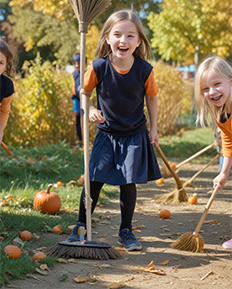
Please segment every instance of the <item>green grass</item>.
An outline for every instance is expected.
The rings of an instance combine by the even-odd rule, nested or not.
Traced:
[[[1,239],[0,282],[0,286],[8,284],[12,278],[23,278],[27,273],[34,272],[38,264],[31,259],[35,249],[42,246],[49,247],[57,243],[57,235],[45,241],[38,239],[17,245],[26,251],[18,260],[10,260],[5,254],[3,249],[7,244],[12,244],[22,230],[27,230],[37,234],[50,232],[55,225],[62,224],[64,232],[69,233],[68,225],[76,223],[80,196],[83,187],[69,185],[70,181],[75,181],[84,173],[83,156],[83,149],[75,150],[63,141],[58,144],[44,147],[28,148],[18,148],[10,147],[14,156],[13,158],[8,157],[5,151],[0,148],[0,176],[1,180],[0,185],[0,235]],[[188,130],[182,129],[176,135],[160,138],[160,146],[168,160],[177,159],[185,159],[210,144],[214,142],[214,135],[212,129],[196,129]],[[36,193],[47,188],[48,184],[55,184],[60,181],[65,185],[51,188],[60,196],[62,204],[61,211],[54,215],[43,214],[33,209],[33,200]],[[110,198],[119,192],[117,187],[105,185],[101,193],[99,203],[106,206]],[[197,162],[205,162],[217,153],[215,147],[195,160]],[[51,267],[55,260],[54,258],[48,258],[46,261]]]

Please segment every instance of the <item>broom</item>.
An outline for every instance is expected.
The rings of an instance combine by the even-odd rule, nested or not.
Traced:
[[[212,194],[209,200],[206,205],[205,209],[197,226],[194,232],[188,232],[179,237],[175,242],[171,244],[171,247],[177,249],[181,250],[194,252],[197,253],[197,252],[202,253],[204,250],[204,239],[198,234],[203,223],[208,213],[210,207],[219,189],[219,186],[217,185]]]
[[[214,142],[196,153],[183,161],[175,166],[176,167],[172,167],[174,171],[178,172],[181,167],[187,163],[188,163],[194,159],[199,156],[203,153],[214,147],[217,144]],[[167,178],[170,174],[170,172],[167,168],[163,173],[164,177]]]
[[[161,203],[166,202],[175,203],[186,202],[188,199],[187,195],[182,184],[181,180],[172,168],[166,158],[160,147],[156,147],[156,149],[164,162],[174,178],[176,183],[177,189],[170,193],[159,196],[155,196],[156,201]]]
[[[93,242],[91,235],[91,202],[90,191],[89,168],[89,97],[84,93],[84,81],[85,61],[86,39],[86,34],[88,30],[88,24],[95,18],[108,8],[112,0],[69,0],[79,22],[79,31],[81,35],[80,69],[80,85],[81,103],[83,100],[84,120],[84,155],[85,177],[85,202],[86,212],[87,234],[87,241],[84,240],[84,230],[80,227],[80,240],[83,240],[82,242],[75,242],[71,243],[67,242],[59,242],[58,245],[49,250],[48,255],[52,255],[77,258],[98,259],[102,260],[115,259],[121,256],[118,251],[113,248],[108,244]]]
[[[13,157],[13,155],[9,148],[8,148],[4,142],[1,142],[1,145],[6,152],[7,152],[9,156]]]

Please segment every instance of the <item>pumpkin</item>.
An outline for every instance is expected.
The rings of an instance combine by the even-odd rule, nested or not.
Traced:
[[[161,178],[157,180],[156,179],[156,184],[159,185],[160,185],[164,184],[164,180],[165,179]]]
[[[162,210],[160,213],[160,218],[166,219],[170,218],[171,213],[170,212],[169,210]]]
[[[197,196],[195,195],[193,195],[188,198],[188,203],[192,205],[197,203]]]
[[[14,259],[18,259],[21,255],[22,253],[21,249],[16,246],[12,245],[7,245],[4,249],[5,253],[6,253],[8,258]]]
[[[59,182],[58,180],[57,185],[59,187],[63,186],[63,184],[60,180]]]
[[[61,202],[60,198],[57,193],[53,192],[50,191],[53,185],[51,184],[49,184],[47,190],[44,190],[37,193],[34,198],[34,208],[42,213],[54,214],[60,210],[61,206]]]
[[[24,232],[23,230],[20,234],[20,238],[24,241],[30,241],[34,238],[33,237],[32,233],[26,230]]]
[[[53,232],[58,234],[62,234],[63,230],[62,227],[63,226],[59,224],[59,225],[54,226],[52,230]]]
[[[42,259],[47,258],[47,256],[44,252],[38,251],[40,252],[35,253],[32,258],[34,259],[32,260],[38,260]]]

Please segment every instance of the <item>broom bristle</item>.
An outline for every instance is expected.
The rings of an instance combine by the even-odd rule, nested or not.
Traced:
[[[171,244],[171,246],[172,248],[181,250],[194,252],[197,253],[197,252],[202,253],[204,250],[204,240],[200,235],[196,235],[190,232],[187,232],[179,237],[176,241]]]
[[[188,198],[188,197],[184,189],[184,188],[180,189],[176,189],[173,191],[172,192],[160,195],[155,195],[154,198],[157,203],[167,203],[178,204],[182,202],[187,202]]]
[[[121,257],[121,255],[117,250],[112,247],[106,248],[86,247],[85,245],[76,247],[74,246],[66,246],[58,244],[53,247],[49,248],[46,253],[49,256],[65,257],[70,258],[79,258],[92,259],[101,260],[116,259]]]
[[[94,19],[107,9],[111,3],[111,0],[69,0],[76,16],[79,22],[79,31],[87,33],[87,28],[91,21]]]

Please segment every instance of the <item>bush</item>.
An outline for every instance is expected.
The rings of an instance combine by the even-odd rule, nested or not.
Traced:
[[[72,101],[71,99],[73,82],[72,75],[59,71],[58,73],[49,61],[42,62],[39,54],[35,60],[24,64],[25,73],[25,77],[14,81],[16,93],[13,99],[11,113],[4,138],[9,145],[35,146],[49,144],[55,144],[59,140],[65,140],[70,143],[74,143],[76,138],[75,123],[75,119],[72,112]]]
[[[161,61],[154,65],[155,80],[159,89],[158,100],[158,113],[157,128],[160,136],[173,134],[176,124],[176,120],[181,114],[190,112],[192,107],[193,84],[187,81],[183,82],[180,72],[175,70],[172,66],[166,64]]]

